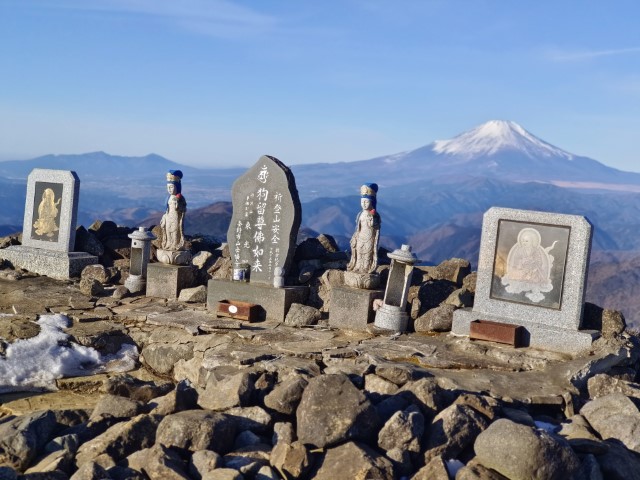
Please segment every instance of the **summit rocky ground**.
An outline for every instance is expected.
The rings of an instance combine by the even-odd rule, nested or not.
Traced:
[[[14,392],[0,396],[0,478],[95,479],[368,479],[559,479],[640,478],[640,448],[634,433],[640,425],[637,338],[625,330],[623,319],[614,312],[587,306],[588,321],[604,333],[587,355],[573,356],[470,340],[448,334],[452,310],[473,301],[474,277],[465,261],[453,260],[436,267],[417,269],[410,296],[414,331],[399,336],[331,329],[326,321],[330,286],[340,283],[340,257],[323,238],[302,244],[297,255],[299,279],[312,287],[309,305],[297,306],[284,322],[243,323],[213,316],[198,295],[173,301],[128,295],[120,288],[126,273],[126,248],[102,253],[112,261],[85,274],[82,280],[62,282],[6,268],[0,271],[0,312],[10,315],[0,319],[3,348],[39,333],[38,316],[54,313],[69,316],[69,342],[94,348],[103,354],[118,352],[125,344],[135,345],[140,353],[134,371],[57,379],[52,392]],[[223,276],[230,266],[224,252],[211,248],[197,273],[195,277]]]

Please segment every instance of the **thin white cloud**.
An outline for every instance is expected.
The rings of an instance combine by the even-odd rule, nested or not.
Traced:
[[[64,0],[53,3],[41,2],[38,6],[45,7],[90,12],[100,12],[127,15],[136,15],[149,17],[197,34],[225,37],[239,37],[264,33],[276,29],[279,25],[279,20],[274,16],[262,13],[254,9],[239,5],[227,0],[94,0],[90,1],[82,0]]]
[[[602,50],[567,51],[561,51],[559,50],[548,52],[547,57],[553,61],[561,62],[578,61],[588,60],[606,57],[640,53],[640,47],[631,47],[629,48],[625,48]]]

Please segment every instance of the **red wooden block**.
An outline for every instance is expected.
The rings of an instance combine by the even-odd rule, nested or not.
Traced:
[[[260,307],[259,305],[246,302],[231,300],[223,300],[218,302],[216,315],[230,317],[235,319],[247,321],[251,323],[258,321],[260,313]]]
[[[517,325],[503,323],[485,320],[475,320],[470,323],[470,330],[469,339],[485,340],[513,345],[515,347],[519,347],[523,346],[524,336],[524,327]]]

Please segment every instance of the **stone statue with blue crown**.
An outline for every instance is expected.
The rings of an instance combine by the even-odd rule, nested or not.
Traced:
[[[376,271],[378,264],[377,254],[381,221],[380,215],[376,210],[378,185],[374,183],[369,183],[361,186],[360,190],[361,204],[361,209],[356,218],[356,228],[350,242],[351,250],[351,259],[347,267],[344,278],[347,285],[355,288],[374,289],[380,285],[380,279]]]
[[[166,176],[167,182],[167,190],[169,194],[166,203],[166,209],[161,221],[161,247],[156,252],[156,256],[159,262],[172,265],[187,265],[191,260],[192,256],[190,252],[185,249],[184,228],[184,219],[187,208],[187,204],[185,199],[181,192],[181,181],[184,174],[179,170],[169,170]]]

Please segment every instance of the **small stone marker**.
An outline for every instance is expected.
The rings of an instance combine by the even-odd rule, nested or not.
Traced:
[[[524,345],[569,353],[578,353],[589,349],[598,332],[580,330],[582,319],[587,268],[590,253],[592,228],[587,219],[581,216],[529,211],[494,207],[487,211],[484,216],[474,305],[473,309],[461,309],[454,312],[452,334],[469,335],[471,322],[479,319],[524,326]]]
[[[235,181],[232,188],[233,214],[227,237],[232,258],[234,264],[250,264],[249,282],[273,285],[277,267],[288,271],[296,245],[296,239],[301,220],[301,207],[294,177],[289,168],[272,156],[262,156],[255,165]]]
[[[83,252],[74,252],[80,181],[76,173],[72,171],[43,169],[34,169],[29,175],[27,181],[27,193],[24,217],[22,245],[9,247],[0,251],[0,258],[10,261],[17,268],[21,268],[57,279],[66,279],[79,276],[85,266],[98,263],[98,258]]]

